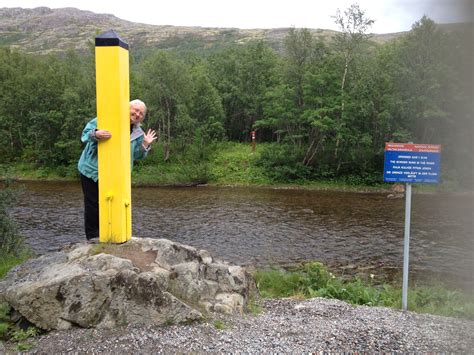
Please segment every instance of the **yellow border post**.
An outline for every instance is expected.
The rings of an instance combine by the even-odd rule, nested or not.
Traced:
[[[131,239],[131,208],[130,123],[129,92],[129,61],[128,44],[122,41],[114,31],[110,30],[96,37],[95,42],[96,68],[97,124],[98,129],[105,129],[111,132],[112,138],[98,143],[99,208],[99,242],[123,243]]]

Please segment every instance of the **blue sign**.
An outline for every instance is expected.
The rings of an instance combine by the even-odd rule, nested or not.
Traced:
[[[386,143],[384,167],[384,182],[391,182],[416,183],[439,183],[440,173],[440,155],[441,149],[440,145],[422,144]]]

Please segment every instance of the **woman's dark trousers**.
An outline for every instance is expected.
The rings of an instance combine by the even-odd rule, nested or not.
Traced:
[[[91,179],[81,174],[81,180],[82,188],[84,196],[84,213],[85,233],[88,240],[99,237],[99,215],[98,192],[98,183]]]

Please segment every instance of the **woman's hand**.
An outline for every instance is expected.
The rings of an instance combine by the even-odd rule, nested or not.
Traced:
[[[147,132],[144,136],[143,145],[145,149],[149,149],[148,148],[157,138],[155,130],[150,129],[149,128]]]
[[[99,130],[99,129],[95,131],[95,137],[99,140],[106,140],[112,137],[111,133],[109,131],[105,130]]]

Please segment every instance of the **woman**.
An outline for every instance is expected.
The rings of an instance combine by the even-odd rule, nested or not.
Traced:
[[[98,157],[97,148],[98,142],[110,139],[112,135],[109,131],[97,128],[97,117],[87,123],[82,133],[81,141],[86,144],[79,160],[78,165],[84,197],[84,212],[85,232],[87,240],[99,237],[99,215],[98,192]],[[146,115],[146,105],[140,100],[137,99],[130,102],[130,133],[131,155],[131,166],[133,169],[133,162],[147,156],[153,142],[157,137],[155,131],[150,129],[145,133],[140,127]]]

